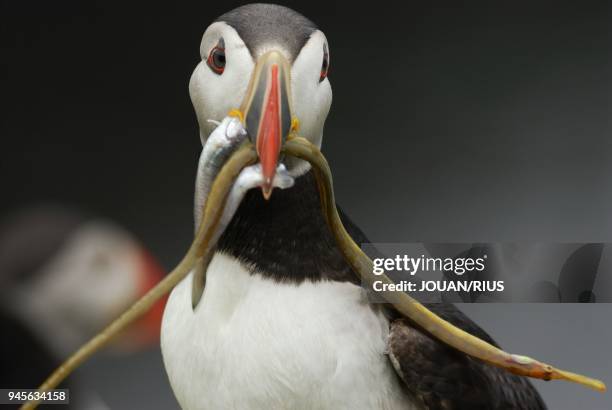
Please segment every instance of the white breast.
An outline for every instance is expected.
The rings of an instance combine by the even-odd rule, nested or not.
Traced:
[[[402,390],[399,382],[384,353],[388,328],[387,319],[369,307],[359,287],[349,283],[326,282],[294,284],[279,284],[258,275],[251,275],[233,258],[217,253],[209,268],[205,292],[195,312],[191,309],[191,275],[174,289],[168,301],[163,319],[161,341],[165,366],[176,397],[184,409],[416,409]]]

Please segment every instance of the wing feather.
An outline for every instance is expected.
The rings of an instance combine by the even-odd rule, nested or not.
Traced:
[[[391,308],[388,314],[391,321],[388,348],[390,362],[407,390],[422,403],[426,410],[544,410],[547,408],[538,393],[529,380],[512,374],[474,359],[436,340]],[[451,304],[426,304],[429,309],[454,325],[492,344],[499,346],[488,334],[456,307]],[[338,208],[341,219],[348,232],[357,244],[370,242],[361,230]]]

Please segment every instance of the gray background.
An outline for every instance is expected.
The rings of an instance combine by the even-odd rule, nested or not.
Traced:
[[[329,38],[334,101],[326,129],[324,151],[332,165],[339,202],[374,242],[491,242],[495,241],[608,242],[612,241],[612,156],[610,116],[611,66],[610,10],[605,2],[564,5],[557,2],[468,3],[404,4],[377,2],[362,5],[328,2],[289,3],[319,24]],[[206,25],[237,2],[110,4],[89,2],[33,5],[29,3],[2,1],[0,5],[1,151],[2,213],[44,200],[67,202],[118,220],[142,238],[168,269],[174,265],[190,243],[193,184],[199,145],[196,123],[187,93],[188,79],[198,60],[199,41]],[[508,349],[612,381],[610,305],[471,305],[464,308]],[[176,407],[166,381],[158,350],[121,361],[100,355],[85,366],[81,376],[115,408],[132,408],[137,398],[149,408]],[[611,409],[611,397],[566,384],[536,382],[551,409]]]

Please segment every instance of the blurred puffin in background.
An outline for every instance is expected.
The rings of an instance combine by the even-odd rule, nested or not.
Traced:
[[[35,388],[66,356],[85,342],[163,278],[165,272],[144,247],[129,232],[109,220],[96,218],[71,208],[59,205],[40,205],[15,212],[0,220],[0,324],[2,331],[0,346],[0,385],[4,388]],[[126,354],[155,346],[158,340],[164,301],[161,301],[142,319],[118,339],[111,350],[114,354]],[[72,378],[68,382],[71,392],[71,408],[106,408],[92,391],[79,391],[79,384]]]

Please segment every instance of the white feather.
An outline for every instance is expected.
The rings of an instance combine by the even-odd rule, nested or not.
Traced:
[[[250,273],[232,257],[217,253],[209,268],[206,288],[202,300],[194,312],[190,303],[191,275],[174,289],[168,301],[163,320],[161,341],[164,361],[173,390],[182,408],[191,410],[198,409],[416,409],[402,389],[385,353],[388,324],[387,319],[369,306],[360,287],[349,283],[329,282],[305,282],[299,285],[278,283]]]

